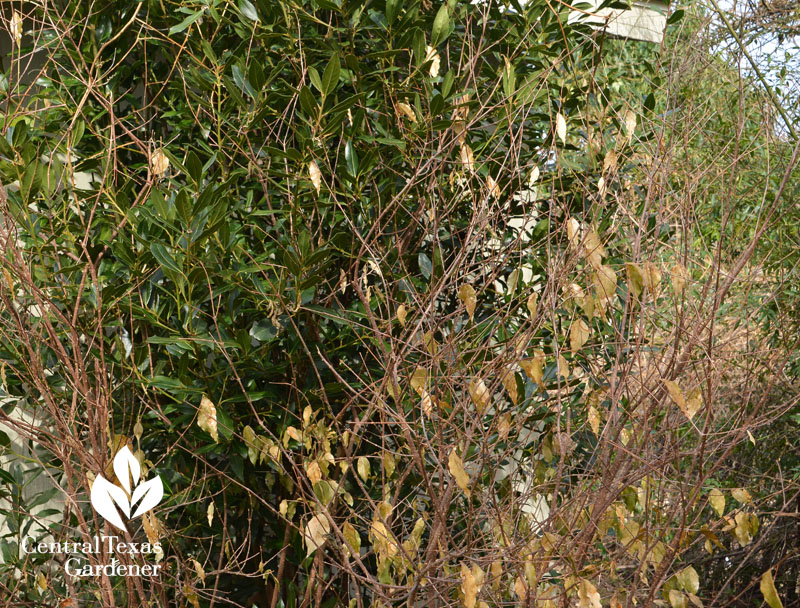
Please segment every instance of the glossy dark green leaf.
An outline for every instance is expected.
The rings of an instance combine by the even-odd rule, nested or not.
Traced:
[[[337,54],[333,54],[330,59],[324,71],[322,78],[322,89],[326,95],[330,95],[338,87],[340,71],[340,61]]]

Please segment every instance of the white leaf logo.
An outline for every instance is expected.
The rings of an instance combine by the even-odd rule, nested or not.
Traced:
[[[112,484],[101,475],[97,475],[91,489],[91,503],[96,512],[118,529],[128,531],[121,517],[120,512],[128,519],[137,517],[147,512],[156,506],[163,497],[163,484],[159,476],[140,483],[141,473],[141,466],[126,445],[115,456],[113,462],[113,470],[122,487]],[[135,508],[133,515],[130,511]]]

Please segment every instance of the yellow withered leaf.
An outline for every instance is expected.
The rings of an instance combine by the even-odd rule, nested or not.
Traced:
[[[427,371],[421,367],[416,367],[410,378],[410,383],[413,390],[421,396],[425,392],[427,385]]]
[[[322,473],[321,469],[319,465],[316,461],[312,461],[306,465],[306,473],[313,486],[322,479]]]
[[[357,459],[357,469],[359,477],[364,481],[368,480],[371,472],[371,468],[369,460],[366,457],[362,456]]]
[[[318,195],[321,189],[321,179],[322,175],[318,165],[313,159],[309,164],[308,167],[309,176],[314,187]]]
[[[482,379],[473,379],[468,386],[468,391],[471,398],[477,407],[479,414],[491,403],[491,394],[488,388]]]
[[[426,350],[429,354],[434,356],[438,353],[439,347],[438,343],[435,338],[432,331],[428,331],[423,334],[423,344]]]
[[[582,231],[580,223],[576,218],[570,217],[566,223],[566,228],[567,236],[570,246],[576,247],[580,244],[582,236]]]
[[[46,591],[48,587],[47,579],[43,573],[39,572],[36,578],[36,584],[38,588],[40,595]]]
[[[668,596],[671,608],[688,608],[687,597],[677,589],[671,589],[668,594]]]
[[[8,287],[9,293],[9,297],[13,298],[15,294],[13,278],[11,274],[8,270],[4,268],[3,271],[4,278]]]
[[[430,61],[432,62],[430,67],[429,72],[430,77],[434,78],[438,77],[440,68],[440,64],[441,60],[437,50],[433,47],[427,44],[426,49],[426,53],[425,62]]]
[[[638,264],[632,263],[626,263],[627,279],[629,291],[638,297],[642,292],[644,284],[644,277],[641,269]]]
[[[498,184],[492,176],[488,176],[486,182],[487,187],[489,194],[495,198],[499,198],[501,195],[501,191]]]
[[[783,604],[777,592],[771,570],[768,570],[762,575],[760,583],[760,590],[767,604],[772,608],[783,608]]]
[[[569,378],[571,371],[567,360],[560,353],[557,358],[557,371],[558,375],[565,378]]]
[[[462,166],[470,173],[474,171],[474,155],[472,150],[466,143],[462,143],[460,149],[460,158]]]
[[[527,303],[527,307],[530,314],[532,321],[536,316],[538,305],[538,294],[534,292],[528,298]]]
[[[160,148],[152,152],[150,159],[150,164],[152,173],[157,176],[161,176],[169,170],[170,163],[162,148]]]
[[[628,142],[630,142],[634,134],[637,122],[636,114],[630,109],[626,111],[624,118],[624,122],[625,130]]]
[[[327,518],[324,514],[320,513],[313,516],[307,521],[303,527],[303,538],[306,549],[306,556],[310,556],[318,549],[323,546],[330,532],[330,524]]]
[[[405,305],[401,304],[397,309],[396,314],[398,320],[403,327],[406,325],[407,309]]]
[[[572,324],[570,328],[570,347],[573,353],[577,353],[585,344],[588,340],[590,335],[590,329],[587,323],[582,319],[576,319]]]
[[[415,113],[410,105],[404,102],[398,102],[396,105],[398,111],[400,115],[404,116],[413,123],[417,123],[417,118]]]
[[[724,513],[725,506],[726,500],[724,495],[722,491],[717,488],[713,488],[709,493],[708,498],[708,502],[720,517],[722,517]]]
[[[465,283],[459,288],[458,297],[464,304],[471,321],[474,319],[474,313],[477,302],[477,298],[475,290],[471,285]]]
[[[361,539],[358,532],[350,522],[345,522],[342,529],[342,533],[347,544],[348,550],[354,555],[358,555],[361,547]]]
[[[463,600],[464,608],[476,608],[477,602],[477,596],[482,586],[484,578],[484,573],[480,567],[474,564],[471,569],[462,562],[461,567],[461,590],[464,596]]]
[[[579,604],[580,608],[602,608],[599,593],[594,585],[589,581],[581,578],[578,589]]]
[[[673,288],[676,294],[682,292],[686,282],[687,270],[681,263],[677,263],[670,269],[671,280]]]
[[[594,434],[599,437],[600,416],[598,410],[594,406],[590,406],[587,414],[587,418],[591,428]]]
[[[613,298],[616,292],[617,278],[613,268],[601,264],[596,269],[594,275],[594,285],[597,298],[601,300],[605,300]]]
[[[615,150],[611,149],[606,153],[603,163],[603,172],[609,171],[609,170],[613,172],[616,168],[618,159],[617,154]]]
[[[605,250],[602,244],[600,237],[597,232],[593,230],[588,230],[583,238],[583,252],[586,259],[592,267],[596,268],[602,264],[602,260],[605,255]]]
[[[686,566],[677,576],[677,580],[685,591],[692,594],[696,594],[699,590],[699,576],[696,570],[691,566]]]
[[[731,490],[731,494],[735,500],[742,504],[752,504],[752,497],[750,493],[746,489],[742,488],[735,488]]]
[[[559,139],[564,143],[566,142],[567,128],[566,121],[563,115],[559,112],[556,117],[556,133]]]
[[[742,511],[739,511],[735,516],[734,520],[735,522],[734,535],[741,546],[745,546],[750,543],[758,530],[759,526],[759,521],[756,515]]]
[[[20,44],[22,39],[23,29],[23,20],[21,14],[16,10],[14,10],[9,21],[9,31],[14,42],[18,47]]]
[[[205,579],[206,575],[200,562],[195,559],[191,560],[196,573],[202,584],[204,584]]]
[[[696,413],[702,403],[702,400],[698,403],[699,390],[697,394],[693,392],[691,393],[692,397],[691,407],[679,385],[673,381],[664,379],[663,381],[673,402],[679,407],[690,421]]]
[[[203,395],[198,410],[198,416],[197,423],[200,428],[210,434],[216,444],[219,442],[217,423],[217,413],[215,405],[207,396]]]
[[[450,453],[448,460],[448,467],[451,474],[454,478],[458,486],[460,487],[467,497],[470,497],[469,481],[469,477],[464,469],[461,457],[456,452],[454,448]]]
[[[502,380],[503,385],[509,395],[511,401],[515,406],[518,402],[518,393],[516,380],[516,376],[513,370],[509,369],[503,373]]]
[[[658,268],[652,263],[648,261],[644,265],[642,269],[643,282],[644,286],[655,298],[658,294],[662,276]]]

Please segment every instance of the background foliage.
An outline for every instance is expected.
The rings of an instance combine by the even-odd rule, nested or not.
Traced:
[[[795,348],[797,142],[775,121],[772,100],[716,51],[719,39],[703,10],[674,11],[664,47],[611,39],[567,19],[568,7],[543,0],[520,3],[218,0],[177,4],[146,2],[9,4],[5,21],[13,44],[5,68],[1,143],[3,280],[0,284],[3,423],[23,438],[46,469],[9,465],[0,478],[7,532],[1,542],[0,586],[11,605],[245,606],[532,605],[540,606],[739,605],[798,601],[798,461],[792,443],[798,424]],[[23,535],[78,540],[108,530],[87,505],[91,482],[125,443],[166,483],[166,498],[153,515],[132,523],[132,536],[164,544],[162,578],[69,579],[49,556],[19,555]],[[57,488],[47,494],[22,491],[44,469]]]

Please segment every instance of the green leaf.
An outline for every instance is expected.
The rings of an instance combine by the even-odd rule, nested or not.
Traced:
[[[434,20],[431,35],[431,46],[435,47],[442,43],[449,34],[450,24],[450,17],[446,1],[441,6]]]
[[[320,93],[324,93],[324,88],[319,74],[315,67],[309,65],[308,70],[308,75],[310,80],[312,84]]]
[[[394,22],[398,14],[400,5],[400,0],[386,0],[385,14],[387,23],[390,25]]]
[[[682,9],[678,9],[671,14],[667,21],[667,24],[670,25],[677,23],[683,19],[685,11]]]
[[[418,255],[418,262],[420,270],[425,278],[429,280],[431,277],[433,269],[433,265],[429,257],[424,253],[420,252]]]
[[[329,61],[322,76],[322,90],[325,95],[329,95],[337,88],[340,74],[340,61],[338,55],[334,54]]]
[[[254,5],[248,0],[239,0],[238,4],[240,12],[246,17],[252,21],[258,22],[260,20],[256,9]]]
[[[176,258],[162,243],[153,242],[150,246],[150,251],[159,263],[166,268],[180,274],[182,269],[178,263]]]
[[[193,23],[199,19],[203,14],[205,10],[200,10],[187,17],[177,25],[171,27],[168,32],[169,36],[179,33],[185,30]]]

